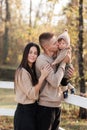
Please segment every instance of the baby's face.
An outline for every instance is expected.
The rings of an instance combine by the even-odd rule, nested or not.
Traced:
[[[67,48],[67,44],[65,40],[62,39],[62,40],[58,42],[58,48],[62,50],[63,49]]]

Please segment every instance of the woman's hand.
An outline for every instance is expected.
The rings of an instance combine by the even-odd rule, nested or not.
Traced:
[[[52,69],[52,68],[48,63],[47,65],[41,68],[41,75],[38,81],[38,83],[39,84],[35,85],[35,90],[37,95],[39,91],[42,86],[42,84],[44,80],[48,75],[51,71]]]
[[[41,76],[44,78],[46,78],[48,75],[52,70],[51,66],[48,64],[47,65],[41,68]]]

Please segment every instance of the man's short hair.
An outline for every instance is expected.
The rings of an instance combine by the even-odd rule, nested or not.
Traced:
[[[46,32],[42,33],[39,37],[39,42],[42,47],[42,43],[43,44],[49,41],[54,35],[54,34],[49,32]]]

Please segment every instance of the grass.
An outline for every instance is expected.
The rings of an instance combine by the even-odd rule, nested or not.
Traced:
[[[72,112],[71,114],[69,113],[68,115],[67,111],[65,114],[64,110],[62,114],[61,122],[60,126],[66,130],[87,130],[87,120],[82,120],[78,118],[77,119],[77,114],[75,113],[74,112],[72,116]],[[4,116],[0,117],[0,130],[13,130],[13,117],[9,117]]]
[[[65,130],[87,130],[87,120],[85,119],[80,119],[78,116],[79,111],[78,107],[74,107],[74,109],[72,108],[71,110],[67,110],[66,108],[66,110],[62,109],[63,110],[61,120],[61,127],[65,128]]]
[[[5,108],[15,108],[16,105],[15,98],[14,90],[12,89],[0,89],[0,108],[4,107]]]
[[[87,130],[87,120],[81,119],[78,118],[79,109],[80,108],[72,105],[67,104],[63,104],[62,106],[62,110],[61,121],[60,126],[64,128],[66,130]],[[15,100],[13,99],[15,99],[15,95],[13,90],[4,89],[0,89],[0,108],[4,107],[5,108],[15,108],[16,104]],[[0,130],[13,130],[13,117],[4,116],[0,116]]]

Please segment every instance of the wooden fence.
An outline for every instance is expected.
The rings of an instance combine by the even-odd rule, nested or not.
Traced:
[[[82,107],[87,109],[87,98],[83,97],[77,95],[69,94],[68,98],[64,100],[66,103],[72,104],[77,106]],[[13,116],[14,115],[15,109],[14,109],[0,108],[0,115],[11,116]],[[15,88],[14,87],[14,82],[4,81],[0,81],[0,88],[11,89]]]
[[[7,108],[0,108],[0,115],[5,116],[13,116],[15,111],[15,109]],[[0,81],[0,88],[5,89],[13,89],[14,87],[14,82],[4,81]]]
[[[0,116],[14,116],[15,109],[4,108],[0,108]],[[14,82],[4,81],[0,81],[0,88],[4,89],[2,88],[7,89],[13,89],[14,87]],[[59,130],[66,130],[61,127],[59,127]]]

